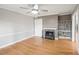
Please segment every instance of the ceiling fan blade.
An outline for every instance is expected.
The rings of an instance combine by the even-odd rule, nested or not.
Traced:
[[[27,9],[29,8],[23,7],[19,7],[22,9]]]
[[[31,11],[27,11],[29,12],[25,12],[27,13],[31,13]]]
[[[24,7],[19,7],[22,9],[27,9],[25,10],[29,9],[32,10],[32,8]]]
[[[39,10],[43,12],[48,12],[48,10]]]

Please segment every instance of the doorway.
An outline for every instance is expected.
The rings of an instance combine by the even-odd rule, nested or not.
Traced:
[[[35,19],[35,36],[39,36],[42,37],[42,19]]]

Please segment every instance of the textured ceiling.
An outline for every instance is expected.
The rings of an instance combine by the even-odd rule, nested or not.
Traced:
[[[40,10],[44,9],[48,10],[48,12],[44,12],[40,11],[39,14],[39,16],[54,15],[57,14],[61,15],[62,14],[71,14],[75,8],[76,6],[76,4],[39,4],[39,8]],[[34,16],[30,13],[27,13],[27,12],[32,10],[28,10],[31,9],[32,7],[32,5],[31,4],[27,5],[29,4],[0,4],[0,8],[8,9],[8,10],[20,13],[25,15]],[[29,8],[29,9],[23,9],[19,7],[22,7]]]

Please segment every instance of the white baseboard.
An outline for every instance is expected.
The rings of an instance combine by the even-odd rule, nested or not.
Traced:
[[[9,43],[0,47],[0,49],[3,48],[7,47],[11,45],[15,44],[24,40],[26,40],[34,36],[33,34],[32,36],[26,37],[22,39],[18,40],[14,42]]]

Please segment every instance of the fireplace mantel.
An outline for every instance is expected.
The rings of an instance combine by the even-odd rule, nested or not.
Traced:
[[[56,28],[43,28],[42,31],[42,37],[45,37],[45,32],[48,31],[53,31],[55,36],[55,38],[59,39],[58,38],[58,29]]]
[[[45,29],[50,30],[57,30],[57,28],[43,28],[43,30],[47,30]]]

